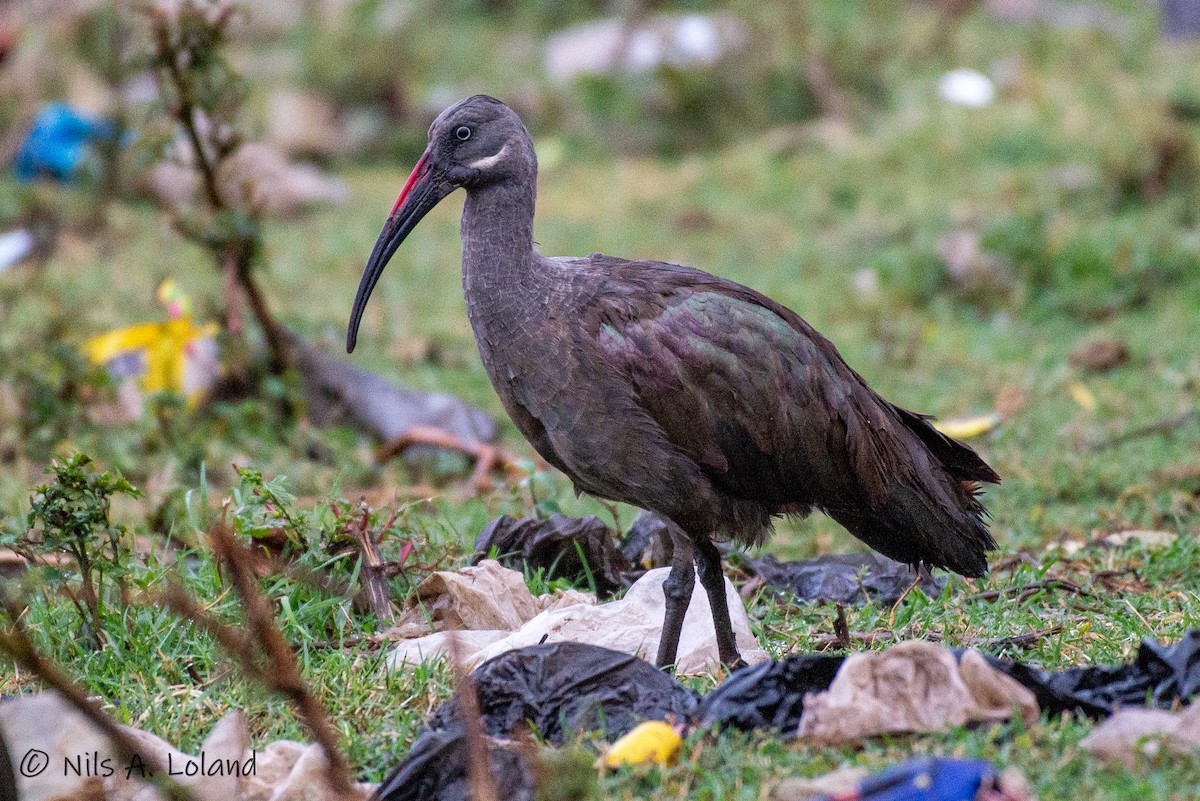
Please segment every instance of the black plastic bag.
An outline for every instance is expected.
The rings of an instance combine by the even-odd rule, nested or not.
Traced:
[[[1055,717],[1065,711],[1080,712],[1095,718],[1109,716],[1120,706],[1139,706],[1148,705],[1169,709],[1178,701],[1188,702],[1200,694],[1200,629],[1194,629],[1175,644],[1167,645],[1151,640],[1143,640],[1133,663],[1111,667],[1089,667],[1050,671],[1004,659],[988,657],[992,665],[1032,690],[1043,712]]]
[[[696,716],[701,727],[731,727],[743,730],[766,729],[792,733],[799,727],[805,693],[823,691],[830,686],[845,657],[840,655],[804,654],[740,669],[732,673],[716,688],[702,700]]]
[[[598,594],[608,596],[623,586],[622,574],[630,569],[629,562],[617,547],[607,526],[594,516],[579,519],[557,514],[548,519],[526,518],[518,520],[506,514],[489,522],[476,538],[474,565],[494,551],[502,564],[520,570],[525,566],[545,569],[547,579],[564,578],[579,583],[593,582]]]
[[[1200,628],[1173,645],[1166,645],[1150,640],[1143,641],[1134,663],[1112,667],[1089,667],[1050,672],[1024,663],[988,656],[988,662],[1032,691],[1043,713],[1054,717],[1064,712],[1081,712],[1095,718],[1108,716],[1119,706],[1141,706],[1146,704],[1169,709],[1178,701],[1188,702],[1200,694]],[[805,654],[737,670],[702,700],[696,716],[700,726],[732,727],[743,730],[762,729],[792,733],[799,725],[805,693],[827,690],[845,657],[840,655]]]
[[[460,722],[449,730],[424,732],[413,745],[407,757],[380,785],[374,796],[382,801],[470,801],[467,738]],[[529,801],[532,797],[533,779],[520,752],[488,742],[489,770],[499,798],[509,801]]]
[[[561,746],[573,733],[599,732],[611,742],[644,720],[665,720],[669,714],[681,720],[691,717],[698,705],[698,696],[665,673],[638,657],[596,646],[574,642],[557,642],[516,649],[481,664],[471,675],[487,735],[509,738],[516,728],[527,722],[548,742]],[[429,722],[434,729],[456,727],[458,705],[456,696],[437,709]]]
[[[471,675],[477,694],[485,735],[506,739],[528,722],[547,742],[561,747],[573,733],[599,732],[611,742],[645,720],[663,720],[670,714],[682,720],[692,717],[698,702],[697,695],[638,657],[577,642],[555,642],[510,651],[479,666]],[[383,801],[468,801],[468,755],[464,725],[459,715],[457,695],[437,709],[429,721],[430,728],[417,739],[405,760],[381,784],[376,796]],[[488,740],[489,765],[498,796],[506,801],[526,801],[532,797],[533,778],[520,753]]]
[[[801,561],[779,562],[772,554],[755,559],[743,558],[744,567],[769,585],[789,590],[802,600],[823,601],[847,605],[855,605],[873,601],[882,605],[894,604],[914,582],[916,575],[911,567],[873,552],[847,554],[828,554]],[[927,595],[935,598],[944,590],[945,580],[925,575],[918,587]]]
[[[643,510],[638,513],[630,525],[620,546],[620,550],[635,569],[660,567],[671,565],[672,543],[666,522],[656,515]]]

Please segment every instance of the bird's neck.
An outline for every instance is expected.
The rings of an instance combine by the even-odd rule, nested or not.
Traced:
[[[510,292],[530,284],[538,262],[533,239],[533,225],[536,184],[535,180],[501,182],[468,192],[462,218],[463,272],[464,287],[469,301],[480,294],[493,295],[501,287]]]

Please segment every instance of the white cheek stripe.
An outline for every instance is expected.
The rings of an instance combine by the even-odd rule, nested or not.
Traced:
[[[469,164],[468,167],[475,169],[485,169],[493,166],[503,158],[507,150],[507,143],[498,152],[490,156],[481,158]]]

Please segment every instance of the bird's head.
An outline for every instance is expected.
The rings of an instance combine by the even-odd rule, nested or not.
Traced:
[[[444,110],[429,127],[429,143],[404,185],[367,262],[353,306],[347,337],[347,352],[353,351],[361,318],[368,299],[386,264],[417,223],[441,200],[459,187],[472,191],[508,180],[535,180],[536,160],[530,135],[517,114],[500,101],[485,95],[475,95]]]

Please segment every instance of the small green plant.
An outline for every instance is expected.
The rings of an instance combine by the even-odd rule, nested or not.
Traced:
[[[119,474],[98,472],[90,456],[77,453],[62,461],[55,460],[48,471],[53,475],[53,480],[36,488],[31,501],[31,527],[14,547],[34,561],[45,562],[43,557],[53,554],[65,554],[74,564],[74,571],[47,564],[44,573],[68,586],[68,595],[78,610],[86,637],[94,649],[103,645],[103,600],[106,580],[121,583],[128,570],[130,549],[124,541],[127,532],[123,525],[111,522],[110,512],[113,496],[139,497],[141,493]],[[69,589],[71,571],[78,577],[78,590]]]
[[[287,477],[282,475],[267,480],[260,470],[235,466],[235,470],[240,479],[240,484],[232,489],[233,512],[233,527],[238,534],[256,541],[265,541],[279,546],[289,551],[303,553],[308,547],[304,521],[293,513],[291,508],[296,498],[287,487]]]
[[[178,204],[160,203],[181,235],[208,251],[225,280],[225,329],[237,336],[242,330],[239,294],[244,296],[262,330],[271,355],[273,374],[281,371],[287,360],[282,331],[271,315],[255,274],[262,265],[262,203],[253,198],[253,180],[246,176],[235,182],[221,177],[242,171],[235,160],[244,141],[241,111],[249,87],[225,56],[234,4],[227,0],[188,0],[169,6],[152,6],[145,11],[154,45],[148,62],[158,80],[160,116],[146,126],[145,137],[155,147],[154,157],[167,160],[184,158],[199,179],[198,197]],[[180,135],[188,143],[183,158],[177,150]]]

